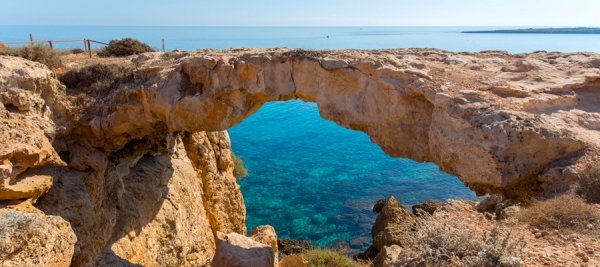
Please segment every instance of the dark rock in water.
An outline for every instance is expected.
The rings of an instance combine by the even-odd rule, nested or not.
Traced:
[[[297,254],[301,254],[312,249],[313,249],[312,242],[310,241],[306,241],[291,239],[278,239],[277,242],[279,255],[288,256],[286,255]]]
[[[372,244],[365,252],[358,253],[354,255],[353,256],[352,258],[356,261],[373,261],[379,252]]]
[[[417,216],[418,216],[424,212],[429,213],[427,214],[433,215],[435,211],[436,211],[443,206],[443,203],[439,201],[432,200],[428,200],[416,205],[412,205],[412,213]]]
[[[383,208],[386,202],[386,199],[384,198],[380,198],[373,207],[373,209],[372,209],[374,213],[379,213]]]
[[[405,207],[400,204],[393,196],[390,196],[378,215],[371,231],[373,239],[373,244],[379,251],[385,246],[397,245],[401,247],[405,246],[407,237],[413,229],[416,221],[415,217],[407,211]]]
[[[364,249],[370,242],[370,238],[365,236],[360,236],[353,238],[350,242],[350,247],[356,249]]]
[[[340,239],[333,240],[331,243],[326,246],[329,249],[340,251],[350,251],[350,246],[347,241],[344,241],[346,240],[340,238]]]

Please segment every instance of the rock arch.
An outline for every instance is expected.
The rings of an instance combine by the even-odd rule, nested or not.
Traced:
[[[90,121],[95,135],[103,137],[101,147],[116,150],[128,140],[146,135],[158,124],[165,124],[169,131],[224,131],[257,111],[264,102],[294,99],[316,102],[321,116],[346,128],[363,131],[390,156],[437,163],[443,171],[457,176],[479,194],[500,193],[510,197],[533,195],[565,186],[571,178],[558,174],[580,157],[590,141],[571,128],[556,123],[553,114],[539,115],[532,103],[551,104],[571,111],[577,108],[568,104],[579,98],[574,87],[592,84],[584,77],[574,77],[558,85],[554,80],[540,80],[534,76],[548,72],[549,65],[533,53],[527,62],[516,58],[503,59],[492,52],[464,55],[434,50],[345,51],[313,51],[280,49],[201,51],[189,54],[180,54],[180,58],[166,65],[157,55],[145,55],[135,59],[144,64],[136,73],[136,83],[123,86],[112,94],[111,109]],[[522,72],[511,72],[511,66],[532,65]]]

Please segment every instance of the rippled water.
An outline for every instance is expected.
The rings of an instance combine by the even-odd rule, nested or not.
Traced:
[[[463,185],[456,177],[440,172],[435,164],[420,164],[408,159],[398,159],[389,157],[362,132],[345,129],[332,122],[320,118],[316,104],[296,101],[266,103],[258,112],[229,130],[234,152],[242,158],[249,172],[248,176],[239,182],[246,203],[248,229],[265,224],[272,225],[280,237],[311,240],[316,244],[323,246],[338,238],[346,239],[355,248],[365,248],[370,241],[370,231],[376,215],[370,210],[378,198],[393,196],[405,205],[412,205],[428,199],[444,200],[448,198],[475,198],[474,194]]]

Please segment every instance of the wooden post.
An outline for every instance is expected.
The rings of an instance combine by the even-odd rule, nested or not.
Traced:
[[[85,37],[83,40],[84,45],[84,49],[86,53],[88,49],[87,50],[87,45]]]
[[[52,50],[53,48],[53,42],[51,41],[49,41],[49,45]]]
[[[90,59],[91,57],[92,59],[92,51],[90,41],[91,40],[87,40],[88,50]]]
[[[164,39],[162,39],[162,48],[163,52],[166,52],[165,47]]]
[[[35,45],[34,44],[33,38],[31,32],[30,34],[30,38],[31,46]]]

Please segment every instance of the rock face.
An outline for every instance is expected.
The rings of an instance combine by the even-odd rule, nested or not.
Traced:
[[[3,266],[62,266],[66,267],[70,265],[76,239],[75,235],[71,229],[70,224],[63,219],[57,216],[46,216],[40,213],[29,213],[13,210],[0,210],[0,259]]]
[[[40,258],[30,257],[32,261],[51,266],[55,262],[42,257],[53,257],[58,266],[105,266],[109,265],[178,266],[197,266],[205,263],[215,254],[216,244],[214,237],[216,231],[245,233],[245,206],[233,173],[229,137],[226,132],[169,132],[165,126],[153,125],[151,135],[138,138],[127,138],[121,148],[110,151],[101,146],[92,146],[88,141],[103,137],[96,132],[88,132],[87,124],[91,118],[86,112],[103,110],[98,99],[67,90],[56,80],[53,73],[39,64],[16,58],[0,57],[0,136],[3,140],[0,147],[0,212],[21,199],[28,199],[25,203],[33,203],[49,216],[40,215],[38,209],[17,205],[18,209],[44,217],[36,221],[48,221],[44,227],[58,232],[40,236],[50,244],[56,240],[62,240],[60,250],[49,245],[44,252],[36,247],[11,256],[27,261],[27,253],[42,253]]]
[[[27,199],[48,215],[60,216],[68,222],[77,237],[72,260],[72,266],[101,265],[110,262],[154,266],[173,265],[192,266],[205,263],[216,250],[216,232],[245,234],[245,209],[241,194],[233,176],[229,137],[224,131],[254,113],[267,101],[298,99],[316,102],[321,116],[347,128],[363,131],[389,155],[437,163],[442,170],[455,175],[478,194],[497,193],[509,200],[564,189],[576,182],[587,164],[600,161],[600,82],[599,55],[590,53],[540,53],[512,55],[503,52],[455,53],[429,49],[410,49],[367,51],[308,51],[280,48],[179,52],[168,61],[155,53],[124,59],[124,63],[139,66],[132,75],[133,81],[102,92],[91,92],[78,88],[64,88],[50,70],[39,64],[16,58],[0,56],[0,202]],[[384,229],[382,236],[395,233]]]
[[[399,246],[404,246],[405,242],[403,237],[409,234],[415,223],[415,219],[393,196],[389,197],[381,211],[379,213],[372,228],[373,245],[376,250],[381,251],[386,246],[398,245]]]

